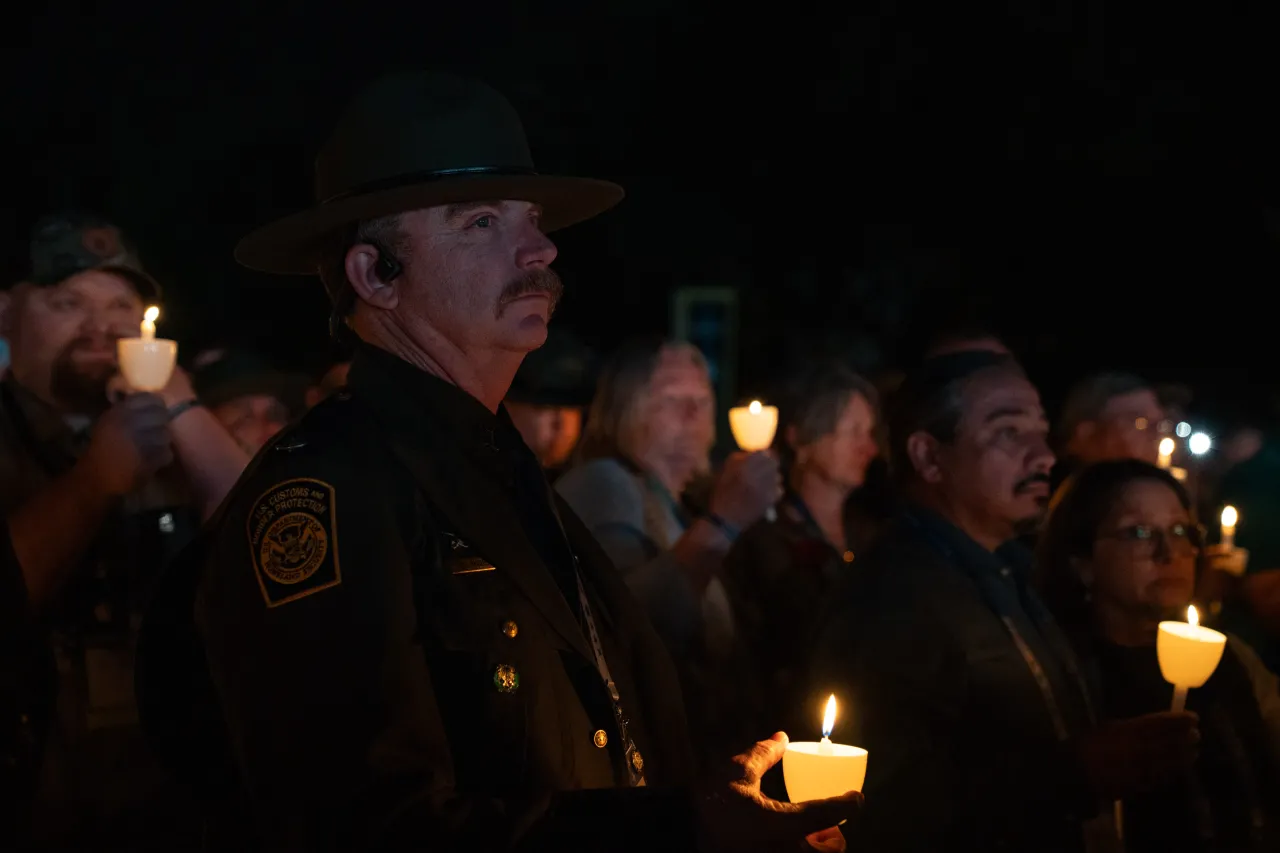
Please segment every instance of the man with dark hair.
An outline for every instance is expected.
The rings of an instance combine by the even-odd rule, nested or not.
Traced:
[[[267,850],[772,850],[840,839],[836,825],[857,811],[858,794],[797,806],[766,800],[758,780],[786,749],[781,733],[738,758],[736,784],[715,784],[712,797],[693,796],[692,753],[673,663],[620,576],[578,517],[554,494],[501,404],[525,355],[543,345],[561,290],[550,232],[598,215],[621,200],[622,189],[604,181],[537,174],[517,114],[503,97],[483,83],[442,74],[404,73],[381,78],[356,97],[316,161],[316,206],[259,229],[239,244],[236,258],[254,269],[285,274],[321,274],[333,300],[335,326],[351,331],[355,352],[347,386],[283,432],[260,455],[148,615],[140,656],[139,696],[156,749],[219,810],[227,848]]]
[[[977,351],[985,351],[1008,355],[1011,351],[1001,338],[989,329],[978,325],[960,325],[947,328],[934,335],[926,346],[923,355],[924,360],[962,352]]]
[[[1053,455],[1047,444],[1048,426],[1035,388],[1012,358],[987,350],[938,356],[910,375],[889,403],[891,465],[908,503],[905,513],[858,564],[859,570],[837,597],[819,636],[814,700],[834,692],[850,710],[833,740],[863,746],[873,756],[865,788],[875,807],[866,813],[850,840],[871,849],[938,853],[975,850],[1083,851],[1086,825],[1151,770],[1151,754],[1186,761],[1194,735],[1194,717],[1177,714],[1127,723],[1121,731],[1096,730],[1087,686],[1070,648],[1027,583],[1026,572],[1010,564],[1001,547],[1044,514]]]

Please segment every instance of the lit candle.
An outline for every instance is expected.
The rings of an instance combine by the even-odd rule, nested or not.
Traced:
[[[165,388],[173,373],[176,362],[177,345],[176,341],[156,338],[156,321],[160,312],[158,307],[152,305],[146,309],[140,328],[140,336],[135,338],[120,338],[117,342],[117,353],[120,372],[131,388],[137,391],[157,392]]]
[[[745,407],[736,407],[729,410],[730,427],[736,443],[744,451],[753,452],[766,450],[772,445],[778,424],[778,411],[776,407],[763,405],[759,400],[755,400]]]
[[[1188,606],[1187,622],[1163,621],[1158,625],[1157,654],[1162,676],[1175,687],[1172,708],[1175,712],[1183,710],[1188,689],[1202,687],[1219,665],[1225,649],[1226,637],[1222,633],[1200,626],[1196,607]]]
[[[744,451],[755,452],[766,450],[772,445],[778,424],[778,411],[776,407],[763,405],[759,400],[753,400],[748,406],[730,408],[729,415],[731,431],[738,446]],[[776,521],[776,509],[770,506],[764,515],[769,522]]]
[[[1228,505],[1223,508],[1220,519],[1221,529],[1221,544],[1224,549],[1230,549],[1234,547],[1234,538],[1236,526],[1238,522],[1238,511],[1232,506]]]
[[[822,730],[823,734],[819,747],[819,754],[824,755],[830,755],[834,754],[834,746],[830,740],[830,735],[834,728],[834,724],[836,709],[836,701],[833,693],[829,698],[824,715]]]
[[[145,311],[143,320],[141,324],[140,337],[146,340],[152,340],[155,338],[156,328],[155,323],[158,318],[160,312],[157,306],[150,306]]]
[[[1159,454],[1158,465],[1164,469],[1168,469],[1172,467],[1172,458],[1175,448],[1175,443],[1172,438],[1166,437],[1159,442],[1158,449]]]
[[[830,735],[834,728],[836,709],[835,696],[831,695],[827,702],[823,719],[823,735],[820,742],[789,742],[783,758],[784,780],[790,801],[796,803],[839,796],[851,791],[861,791],[865,779],[868,754],[865,749],[831,742]]]

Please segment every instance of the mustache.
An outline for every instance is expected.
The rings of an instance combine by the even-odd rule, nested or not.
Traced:
[[[508,283],[500,294],[497,305],[497,314],[501,316],[507,304],[529,295],[546,295],[550,302],[550,313],[554,312],[563,293],[563,283],[556,272],[548,268],[532,270]]]
[[[1014,492],[1019,493],[1027,490],[1030,486],[1041,483],[1049,487],[1052,481],[1049,475],[1045,473],[1035,473],[1021,480],[1015,485]]]

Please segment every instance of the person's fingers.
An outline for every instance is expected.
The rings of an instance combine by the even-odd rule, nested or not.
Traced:
[[[772,821],[781,838],[803,838],[839,825],[856,817],[863,804],[863,795],[859,792],[849,792],[843,796],[797,804],[784,803],[762,798],[762,805],[778,814]]]
[[[741,755],[736,759],[743,769],[745,780],[751,783],[758,782],[761,777],[783,757],[788,741],[787,735],[779,731],[766,740],[757,742],[749,751]]]
[[[846,849],[846,840],[838,827],[832,827],[807,836],[805,840],[810,848],[828,853],[843,853]]]

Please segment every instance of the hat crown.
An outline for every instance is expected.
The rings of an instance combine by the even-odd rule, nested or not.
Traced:
[[[319,154],[315,166],[315,193],[318,203],[413,179],[471,172],[534,174],[533,163],[523,126],[516,111],[502,95],[483,83],[449,74],[429,72],[411,72],[382,77],[358,94],[343,114],[335,130]]]

